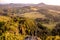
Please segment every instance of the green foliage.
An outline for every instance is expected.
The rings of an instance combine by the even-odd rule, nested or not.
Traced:
[[[4,26],[5,22],[0,22],[0,34],[1,36],[4,29],[5,29]]]
[[[1,30],[5,23],[6,22],[0,22],[0,30]]]
[[[60,35],[60,23],[59,23],[57,24],[56,24],[55,28],[51,31],[52,35],[57,36],[55,35]]]

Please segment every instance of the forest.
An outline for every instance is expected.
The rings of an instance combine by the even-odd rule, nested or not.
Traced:
[[[25,7],[11,7],[13,8],[7,7],[9,8],[5,7],[0,7],[0,40],[56,40],[60,40],[60,14],[59,13],[54,11],[50,11],[50,9],[48,9],[37,7],[27,6],[23,6]],[[54,13],[55,13],[55,14],[54,15]],[[29,39],[29,38],[30,38],[31,39]]]

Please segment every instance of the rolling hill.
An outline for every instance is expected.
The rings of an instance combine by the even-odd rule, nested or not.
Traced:
[[[4,11],[3,12],[2,14],[4,14],[4,15],[9,13],[9,16],[11,14],[12,15],[17,14],[17,16],[29,17],[30,19],[30,17],[33,18],[44,18],[42,17],[46,18],[56,21],[60,21],[60,6],[52,5],[48,5],[43,3],[35,4],[16,4],[10,3],[12,4],[0,4],[0,10]],[[1,11],[0,13],[1,15]]]

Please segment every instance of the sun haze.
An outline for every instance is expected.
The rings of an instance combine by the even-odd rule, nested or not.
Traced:
[[[37,4],[42,2],[46,4],[58,5],[60,5],[60,0],[0,0],[0,3],[4,3],[2,4],[9,3],[26,3],[33,4],[31,3],[36,4]]]

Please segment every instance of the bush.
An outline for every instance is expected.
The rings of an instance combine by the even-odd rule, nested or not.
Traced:
[[[24,40],[24,35],[16,34],[18,35],[14,34],[7,32],[6,32],[4,33],[0,36],[0,40]]]

